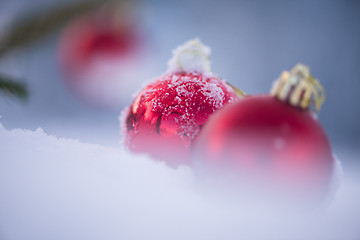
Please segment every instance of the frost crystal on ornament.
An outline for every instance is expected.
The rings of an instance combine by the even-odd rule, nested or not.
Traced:
[[[192,142],[198,135],[202,127],[212,113],[226,104],[237,100],[238,98],[233,89],[222,80],[211,73],[208,59],[210,51],[210,49],[201,44],[199,40],[192,40],[177,49],[174,53],[173,59],[169,61],[169,71],[163,76],[157,79],[146,87],[136,98],[128,110],[127,116],[125,122],[126,133],[125,140],[128,147],[131,151],[136,152],[146,153],[157,159],[163,160],[168,164],[172,166],[189,163],[191,158],[190,153]]]
[[[173,51],[173,58],[169,60],[168,65],[168,72],[171,73],[184,71],[189,72],[207,73],[211,73],[210,66],[210,62],[209,58],[210,56],[211,50],[208,46],[203,45],[199,39],[193,39],[180,46]]]

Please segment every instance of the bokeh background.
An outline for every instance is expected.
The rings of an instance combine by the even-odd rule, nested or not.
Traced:
[[[139,40],[132,60],[108,62],[100,60],[106,71],[95,75],[89,67],[87,77],[99,76],[99,87],[109,79],[118,79],[120,100],[111,108],[87,102],[68,85],[74,82],[64,71],[60,58],[60,46],[66,30],[84,10],[55,24],[48,20],[66,6],[76,6],[84,2],[77,0],[0,0],[0,239],[237,239],[359,239],[360,201],[359,159],[360,155],[360,80],[360,1],[342,0],[269,1],[265,0],[192,0],[172,1],[158,0],[127,0],[125,14],[132,21]],[[283,70],[291,69],[298,61],[309,65],[313,76],[319,80],[326,90],[327,100],[317,115],[331,141],[334,152],[341,161],[344,171],[343,180],[335,196],[329,195],[332,204],[323,212],[301,218],[291,211],[253,207],[237,202],[244,197],[240,191],[238,198],[229,197],[211,184],[209,193],[200,188],[190,168],[173,169],[147,158],[126,152],[121,145],[120,113],[132,102],[132,95],[141,89],[143,84],[166,71],[166,65],[175,47],[196,36],[212,49],[212,70],[232,84],[249,94],[268,93],[272,83]],[[27,86],[29,97],[23,100],[3,91],[2,76]],[[4,50],[4,41],[14,29],[17,29],[15,40],[8,42],[9,46],[16,42],[20,47]],[[38,30],[44,34],[38,41],[29,44],[29,38],[34,37]],[[106,1],[99,1],[100,5],[91,9],[101,12]],[[9,131],[14,128],[29,129],[33,131],[16,130]],[[39,22],[30,25],[35,18]],[[118,3],[126,1],[113,0]]]
[[[151,0],[147,1],[130,1],[133,7],[133,12],[142,36],[144,53],[135,68],[140,73],[137,80],[138,90],[142,83],[162,74],[166,69],[166,63],[171,56],[171,50],[187,40],[197,37],[212,49],[212,70],[234,85],[250,94],[268,93],[273,80],[277,78],[282,71],[290,68],[299,62],[309,65],[313,75],[323,84],[328,97],[319,114],[319,119],[327,132],[335,151],[341,152],[344,148],[355,152],[360,145],[360,108],[358,104],[360,100],[360,29],[358,25],[360,21],[360,2],[348,0],[290,1],[256,1],[204,0],[162,1]],[[129,96],[114,109],[98,108],[85,103],[70,91],[64,82],[64,77],[59,66],[58,47],[64,25],[42,40],[23,49],[18,49],[8,54],[0,60],[0,72],[21,80],[27,84],[30,95],[27,101],[18,101],[0,94],[0,121],[8,129],[17,128],[34,129],[41,127],[46,133],[60,137],[73,138],[86,142],[114,146],[118,145],[121,138],[118,115],[131,101],[131,95],[136,89],[125,94]],[[79,1],[49,0],[0,0],[0,36],[5,34],[12,25],[25,15],[46,12],[51,8]],[[122,79],[124,85],[129,84],[127,79]]]

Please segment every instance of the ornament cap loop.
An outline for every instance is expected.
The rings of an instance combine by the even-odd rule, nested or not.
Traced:
[[[313,106],[315,111],[319,111],[321,106],[325,100],[325,91],[321,84],[311,75],[309,67],[303,64],[299,63],[295,65],[291,71],[283,71],[279,78],[274,84],[271,90],[270,95],[277,97],[277,98],[294,106],[299,107],[303,109],[307,109]]]

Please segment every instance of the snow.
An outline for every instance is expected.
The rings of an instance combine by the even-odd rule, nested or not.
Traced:
[[[128,239],[247,239],[357,239],[360,235],[358,228],[360,217],[358,206],[360,198],[359,178],[349,170],[358,171],[359,167],[348,167],[347,174],[336,198],[329,208],[316,211],[297,212],[286,209],[270,208],[265,205],[244,204],[241,200],[241,194],[237,197],[225,195],[214,189],[210,195],[198,181],[195,172],[188,167],[170,168],[143,155],[133,155],[121,148],[110,148],[47,135],[40,128],[34,131],[18,129],[8,130],[0,125],[0,240],[31,239]],[[212,189],[210,184],[206,189]]]
[[[168,65],[168,73],[175,73],[184,71],[185,72],[194,72],[206,74],[211,74],[210,65],[210,59],[209,61],[211,51],[210,47],[204,45],[199,39],[195,38],[186,42],[182,45],[173,50],[173,57],[169,60]]]

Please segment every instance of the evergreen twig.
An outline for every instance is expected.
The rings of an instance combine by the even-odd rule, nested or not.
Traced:
[[[93,0],[88,0],[86,1],[82,1],[77,3],[73,3],[69,5],[59,6],[44,12],[34,13],[28,15],[23,17],[11,26],[9,31],[5,32],[4,36],[1,37],[0,42],[0,58],[11,50],[20,47],[25,47],[44,38],[56,30],[62,25],[72,18],[80,14],[88,11],[93,9],[101,4],[105,3],[104,2]]]
[[[28,93],[27,88],[25,84],[14,80],[8,77],[1,74],[0,75],[0,92],[2,92],[9,95],[14,96],[22,100],[26,100],[28,97]]]

